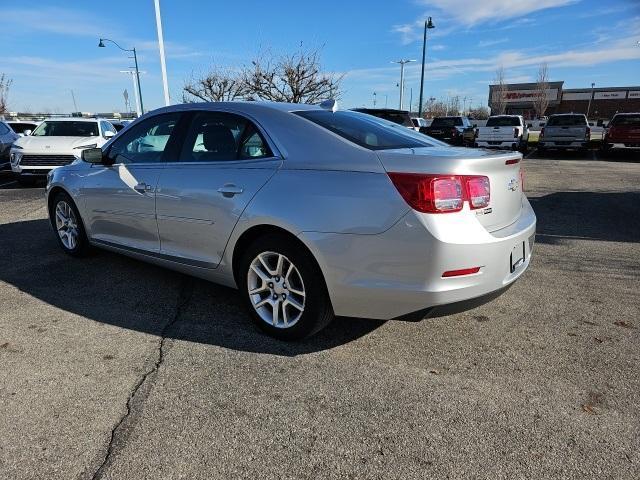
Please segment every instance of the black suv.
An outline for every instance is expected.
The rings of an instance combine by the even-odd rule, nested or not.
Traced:
[[[467,117],[459,116],[449,116],[445,117],[435,117],[429,127],[420,127],[420,132],[452,145],[465,146],[472,146],[475,138],[475,128]]]
[[[360,108],[355,108],[354,111],[371,115],[413,129],[414,126],[408,111],[392,109]]]

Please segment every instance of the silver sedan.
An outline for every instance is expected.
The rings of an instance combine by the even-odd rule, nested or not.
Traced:
[[[497,295],[523,274],[530,262],[536,223],[535,215],[523,192],[522,155],[451,147],[399,125],[356,112],[337,110],[332,102],[321,106],[251,102],[176,105],[149,112],[99,149],[83,150],[82,159],[50,172],[46,191],[51,223],[64,252],[80,257],[92,247],[104,248],[238,289],[254,321],[269,334],[284,339],[298,339],[317,332],[335,316],[383,319],[421,319],[434,309],[453,304],[452,309],[465,308]]]

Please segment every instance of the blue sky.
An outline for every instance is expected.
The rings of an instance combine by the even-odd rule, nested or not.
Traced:
[[[211,64],[232,68],[248,63],[259,51],[292,52],[300,46],[322,47],[323,69],[343,75],[343,107],[370,106],[376,90],[379,106],[398,107],[399,66],[389,63],[400,58],[421,59],[422,23],[426,16],[432,16],[437,27],[429,32],[425,86],[426,98],[458,95],[474,105],[486,105],[489,84],[499,66],[503,65],[508,80],[516,82],[534,81],[540,62],[548,62],[551,80],[565,80],[565,88],[588,87],[593,81],[598,86],[640,85],[640,2],[635,0],[329,0],[310,2],[285,0],[231,2],[184,0],[161,0],[171,98],[179,103],[186,78],[205,72]],[[153,0],[65,1],[12,2],[0,0],[0,17],[5,25],[0,31],[0,70],[14,80],[9,99],[11,110],[66,112],[73,110],[72,89],[81,111],[109,111],[125,109],[122,94],[125,87],[133,97],[131,77],[119,72],[133,65],[126,55],[112,46],[98,50],[98,37],[110,37],[126,47],[138,48],[145,108],[161,107],[163,102]],[[406,103],[413,88],[413,100],[418,102],[419,63],[406,66]]]

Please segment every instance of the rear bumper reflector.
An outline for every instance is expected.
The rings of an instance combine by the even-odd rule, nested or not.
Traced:
[[[461,276],[473,274],[478,273],[480,269],[480,267],[471,267],[473,268],[461,269],[457,270],[445,271],[442,275],[443,278]]]

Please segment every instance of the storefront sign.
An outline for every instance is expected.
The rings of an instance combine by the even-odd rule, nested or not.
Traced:
[[[628,94],[628,98],[631,99],[640,99],[640,91],[629,91]]]
[[[591,97],[591,92],[563,92],[562,96],[562,100],[564,101],[577,100],[589,100]]]
[[[505,92],[505,102],[508,103],[529,102],[533,102],[540,93],[536,90],[509,90]],[[547,100],[554,101],[558,99],[558,89],[546,89],[545,92]]]
[[[626,96],[627,91],[602,91],[600,92],[595,92],[594,97],[594,99],[624,99]]]

